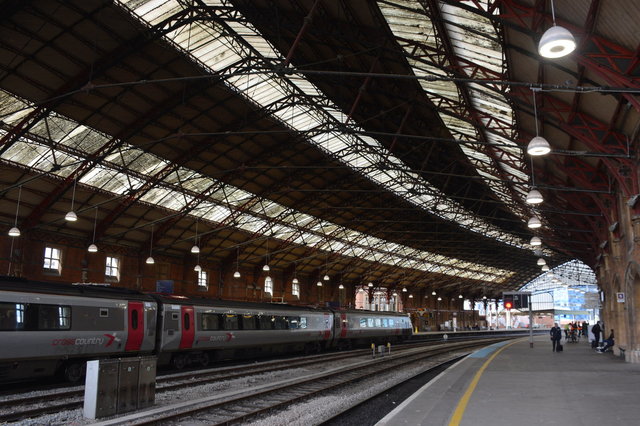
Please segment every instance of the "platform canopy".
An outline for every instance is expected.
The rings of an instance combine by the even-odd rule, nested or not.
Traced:
[[[550,2],[527,0],[476,1],[342,0],[148,0],[12,1],[2,2],[0,72],[0,220],[6,232],[16,224],[24,235],[115,246],[145,256],[151,245],[158,254],[188,259],[192,245],[199,245],[201,258],[225,268],[269,266],[287,277],[294,273],[310,279],[327,274],[336,282],[392,288],[440,289],[473,298],[514,290],[540,274],[539,257],[552,267],[575,258],[594,268],[618,226],[611,211],[617,208],[616,193],[632,206],[637,196],[636,164],[628,155],[637,148],[638,122],[638,2],[556,1],[555,22],[569,30],[577,41],[576,51],[563,59],[544,59],[537,52],[538,39],[553,23]],[[551,155],[533,158],[525,152],[530,139],[543,135],[551,145]],[[524,200],[534,186],[545,200],[533,207]],[[80,219],[69,225],[62,217],[73,208]],[[534,215],[543,225],[535,231],[526,225]],[[542,239],[541,247],[529,245],[534,235]]]

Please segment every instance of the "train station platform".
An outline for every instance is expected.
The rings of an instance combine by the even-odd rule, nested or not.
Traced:
[[[552,352],[549,336],[534,336],[532,349],[528,337],[500,343],[478,351],[458,362],[423,387],[380,421],[378,426],[425,425],[499,426],[504,425],[576,425],[583,426],[640,425],[640,365],[626,363],[613,353],[596,353],[585,339],[576,343],[566,343],[563,338],[564,352]]]

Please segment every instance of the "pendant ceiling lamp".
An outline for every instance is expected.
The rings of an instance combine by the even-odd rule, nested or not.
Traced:
[[[535,236],[531,238],[530,243],[533,246],[540,246],[542,243],[541,239],[539,237]]]
[[[532,216],[529,220],[527,226],[529,227],[527,228],[535,229],[539,228],[543,225],[542,224],[540,220],[537,216]]]
[[[14,226],[8,231],[8,235],[12,237],[18,237],[22,234],[17,226],[17,223],[21,198],[21,186],[20,186],[17,200],[16,213],[14,222]]]
[[[270,268],[268,264],[269,260],[268,239],[267,238],[266,243],[266,254],[265,263],[263,266],[262,270],[266,272],[270,272]]]
[[[191,253],[195,254],[199,254],[200,253],[200,249],[198,245],[198,220],[196,223],[196,227],[194,244],[191,249]]]
[[[551,0],[551,8],[552,12],[553,26],[546,31],[542,36],[539,43],[538,51],[541,56],[547,58],[558,58],[566,56],[575,50],[576,46],[575,40],[570,31],[563,27],[556,25],[554,5],[553,0]]]
[[[88,252],[93,253],[98,252],[98,248],[96,244],[95,243],[95,237],[97,220],[98,208],[96,205],[95,209],[94,222],[93,231],[93,235],[92,244],[91,244],[87,247]]]
[[[154,228],[153,224],[151,230],[150,249],[149,256],[146,260],[146,264],[154,264],[155,262],[154,258],[152,256],[153,237],[153,235]]]
[[[539,258],[537,261],[537,265],[540,266],[546,265],[546,262],[544,258]]]
[[[236,269],[233,275],[234,278],[239,278],[241,277],[241,273],[239,271],[239,248],[237,248],[236,253]]]
[[[545,264],[546,265],[543,265],[541,269],[542,269],[543,272],[545,272],[550,270],[549,266]]]
[[[70,222],[74,222],[78,219],[76,214],[74,211],[74,205],[76,188],[77,180],[78,179],[74,180],[74,184],[73,188],[71,204],[71,209],[65,216],[65,220]]]
[[[536,189],[532,188],[527,195],[526,200],[527,204],[539,204],[543,202],[543,198],[541,193]]]
[[[532,88],[533,98],[534,117],[536,136],[532,138],[527,147],[527,153],[532,156],[540,156],[548,154],[551,150],[549,142],[543,137],[539,135],[538,119],[537,114],[536,91],[540,89]]]
[[[345,288],[343,284],[339,284],[338,288],[341,290]]]

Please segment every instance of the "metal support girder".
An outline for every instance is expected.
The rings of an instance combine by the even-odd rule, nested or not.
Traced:
[[[296,50],[299,43],[306,31],[312,20],[317,7],[321,0],[315,0],[309,12],[303,21],[303,24],[298,33],[286,56],[283,66],[287,67],[290,63]]]
[[[583,143],[589,148],[597,152],[603,152],[609,154],[627,154],[627,136],[611,129],[609,125],[598,120],[585,113],[573,111],[572,105],[566,103],[542,91],[538,95],[543,101],[544,107],[539,114],[544,119]],[[619,173],[619,162],[629,167],[634,167],[632,160],[616,160],[609,158],[601,159],[605,164],[627,196],[634,194],[634,184]],[[512,95],[530,104],[530,94],[525,92],[526,88],[514,88]],[[553,121],[548,119],[552,117]]]

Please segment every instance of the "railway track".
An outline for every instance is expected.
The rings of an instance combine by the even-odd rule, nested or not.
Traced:
[[[157,377],[156,393],[168,392],[204,384],[209,384],[273,372],[308,366],[317,365],[319,361],[326,362],[333,362],[346,359],[361,357],[370,350],[355,350],[347,352],[316,355],[284,360],[270,361],[254,364],[186,372]],[[35,395],[0,400],[0,422],[12,422],[67,410],[83,408],[84,388],[76,389],[57,392],[42,392]],[[37,407],[29,408],[35,404],[45,404]]]
[[[386,357],[362,362],[344,367],[337,367],[326,371],[243,390],[221,394],[186,403],[182,403],[146,411],[95,424],[104,426],[119,425],[150,425],[180,423],[216,425],[223,425],[241,423],[260,415],[290,406],[295,403],[334,391],[361,381],[377,377],[382,370],[395,371],[432,357],[453,351],[461,352],[500,341],[505,339],[497,339],[492,341],[445,344],[426,350],[419,348],[412,349]]]
[[[347,352],[323,354],[292,359],[263,362],[263,363],[187,372],[158,377],[156,393],[174,391],[199,385],[228,381],[245,377],[258,376],[262,374],[312,366],[316,366],[320,363],[335,364],[337,361],[362,358],[370,354],[371,350],[356,350]],[[35,418],[43,415],[82,408],[84,392],[83,388],[9,399],[0,401],[0,422],[14,422],[29,418]],[[423,357],[467,347],[492,344],[495,340],[490,340],[441,344],[437,351],[429,350],[425,351],[424,347],[433,347],[433,342],[419,347],[412,346],[405,349],[395,349],[393,356],[372,361],[371,359],[339,369],[337,373],[346,377],[353,375],[349,370],[357,371],[368,368],[367,365],[376,366],[389,360],[397,361],[408,356]],[[218,402],[215,404],[243,404],[246,398],[270,400],[265,395],[274,393],[274,388],[268,386],[263,392],[254,387],[248,391],[249,395],[230,395],[230,402]],[[290,404],[300,399],[308,398],[315,393],[308,389],[306,391],[298,390],[293,392],[295,397],[287,399],[280,404]],[[282,389],[297,385],[300,389],[310,386],[312,382],[321,379],[322,374],[310,376],[311,378],[299,384],[282,384]],[[277,408],[279,404],[270,403],[265,406],[246,415],[254,415]],[[178,418],[190,414],[177,414]],[[318,392],[331,388],[323,387]],[[333,380],[328,377],[323,382]],[[395,368],[393,365],[389,366],[383,368]],[[206,411],[212,408],[200,408]],[[194,408],[194,414],[200,411]],[[239,410],[232,406],[231,410]],[[150,423],[139,424],[154,424],[155,420]],[[41,406],[33,407],[34,403]],[[276,387],[275,392],[281,389]]]

